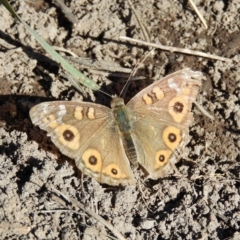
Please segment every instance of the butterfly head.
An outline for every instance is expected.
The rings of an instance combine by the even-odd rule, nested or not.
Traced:
[[[124,106],[125,104],[123,99],[119,97],[114,97],[111,102],[111,107],[112,109],[116,108],[120,108]]]

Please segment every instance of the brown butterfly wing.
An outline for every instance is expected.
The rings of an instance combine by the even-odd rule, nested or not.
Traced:
[[[114,185],[126,185],[131,184],[135,181],[131,170],[130,165],[123,148],[117,129],[113,120],[112,111],[108,108],[101,105],[91,103],[77,102],[59,101],[57,102],[47,102],[39,104],[33,107],[30,112],[30,116],[34,124],[39,126],[43,130],[47,131],[52,141],[59,149],[62,153],[71,158],[75,159],[77,167],[86,174],[94,178],[99,182]]]
[[[199,72],[195,72],[189,69],[185,69],[167,76],[156,82],[144,89],[131,99],[127,106],[131,112],[132,126],[132,136],[136,149],[138,159],[140,163],[148,172],[151,178],[157,178],[167,176],[172,169],[171,164],[175,164],[176,160],[174,154],[174,150],[178,149],[181,150],[186,143],[188,135],[188,128],[192,121],[192,116],[191,109],[193,101],[196,99],[201,83],[202,74]]]

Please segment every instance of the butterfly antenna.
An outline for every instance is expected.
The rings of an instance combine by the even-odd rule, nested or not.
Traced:
[[[147,53],[145,57],[143,58],[141,62],[137,64],[131,73],[121,92],[120,91],[120,95],[119,96],[123,98],[125,97],[127,90],[129,86],[130,82],[135,75],[136,75],[136,73],[138,70],[140,66],[146,59],[150,54],[154,54],[153,53],[155,49],[155,48],[153,49]]]
[[[135,72],[132,71],[123,88],[119,95],[119,97],[120,97],[124,98],[128,89],[130,82],[133,76],[133,73]]]
[[[99,89],[100,90],[96,90],[98,91],[111,98],[112,98],[112,95],[109,94]]]

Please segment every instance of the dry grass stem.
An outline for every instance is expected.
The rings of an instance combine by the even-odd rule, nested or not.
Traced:
[[[134,42],[145,46],[149,46],[161,49],[166,51],[173,52],[177,52],[185,54],[193,55],[202,57],[217,60],[231,62],[232,60],[228,58],[222,57],[215,55],[210,54],[198,51],[194,51],[194,50],[180,48],[174,47],[165,46],[161,44],[156,44],[143,41],[137,39],[133,39],[125,36],[120,36],[120,39],[123,40]]]
[[[198,16],[204,27],[206,30],[208,28],[207,24],[205,20],[197,8],[195,4],[192,0],[189,0],[189,2],[192,7]]]

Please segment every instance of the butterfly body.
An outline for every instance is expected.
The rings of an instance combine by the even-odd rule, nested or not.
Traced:
[[[120,139],[123,143],[123,146],[127,156],[129,160],[134,167],[138,166],[136,150],[133,142],[131,130],[132,126],[131,127],[131,122],[133,122],[133,119],[131,119],[131,112],[124,103],[124,99],[117,97],[113,98],[113,99],[111,103],[111,107],[113,111],[113,115],[115,120],[115,126],[117,126],[117,129],[119,133]]]
[[[52,140],[62,153],[74,159],[78,168],[88,175],[100,182],[112,185],[126,185],[135,183],[135,181],[130,165],[137,167],[139,164],[145,168],[151,178],[155,179],[168,175],[172,170],[172,165],[177,161],[174,152],[177,149],[181,150],[187,142],[188,132],[188,128],[192,121],[191,106],[197,95],[201,82],[202,74],[189,69],[185,69],[167,76],[144,89],[135,96],[125,105],[123,99],[117,97],[112,99],[111,109],[101,105],[87,102],[81,102],[61,101],[41,103],[33,107],[30,112],[30,116],[34,124],[47,131]]]

